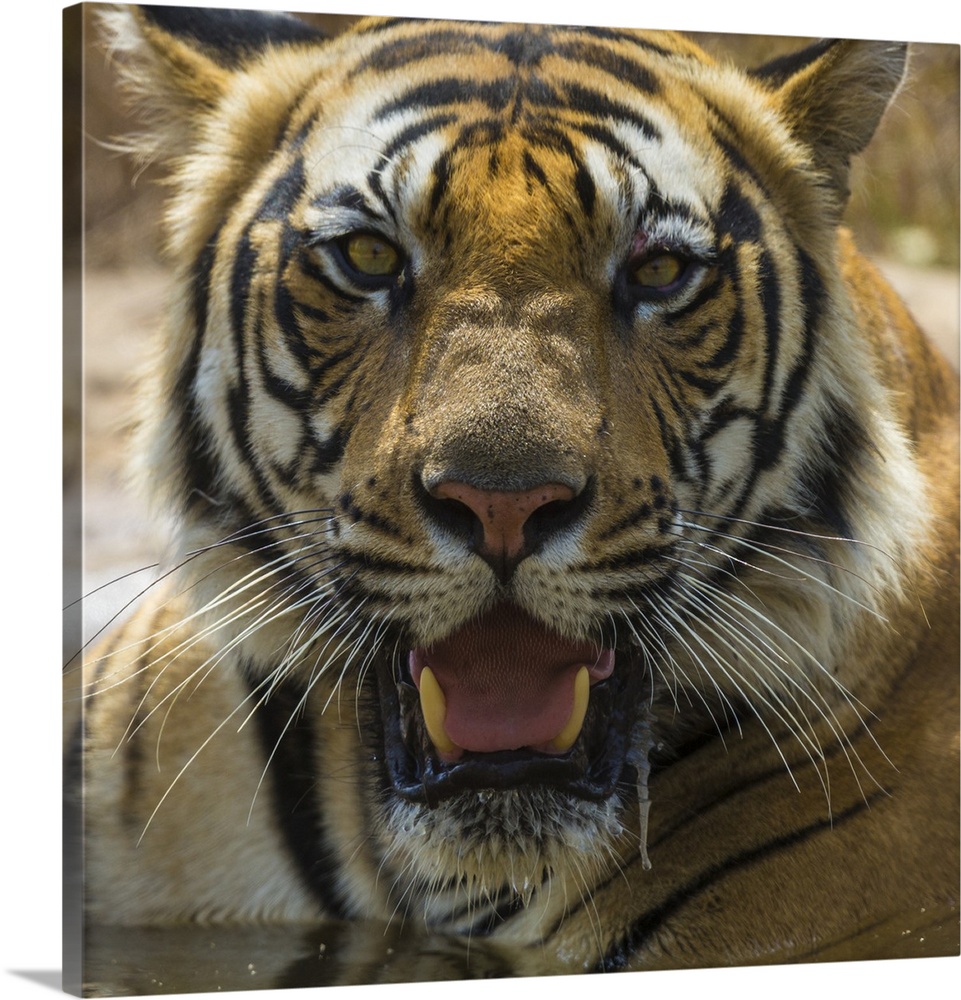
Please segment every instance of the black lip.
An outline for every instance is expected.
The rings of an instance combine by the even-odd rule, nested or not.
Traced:
[[[629,652],[618,651],[615,670],[609,679],[593,687],[584,727],[575,745],[566,754],[554,755],[525,750],[484,753],[466,752],[453,764],[440,760],[425,732],[417,691],[409,680],[405,657],[399,656],[396,661],[382,660],[376,672],[383,728],[385,762],[394,793],[406,801],[433,807],[464,792],[546,786],[588,801],[605,801],[614,791],[628,762],[631,733],[644,697],[651,697],[645,670],[632,661]]]

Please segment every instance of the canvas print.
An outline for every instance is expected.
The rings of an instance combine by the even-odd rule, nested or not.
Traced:
[[[84,68],[83,254],[64,285],[83,321],[83,381],[66,403],[85,419],[83,499],[84,560],[66,573],[85,596],[69,619],[65,741],[67,913],[81,928],[66,944],[72,989],[86,997],[958,955],[958,706],[957,47],[879,41],[695,36],[630,28],[352,17],[211,8],[92,5],[66,12]]]

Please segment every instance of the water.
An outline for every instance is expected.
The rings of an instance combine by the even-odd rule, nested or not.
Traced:
[[[332,923],[309,927],[212,927],[139,928],[89,927],[85,937],[84,996],[104,997],[289,988],[498,978],[515,975],[517,966],[503,950],[490,948],[475,940],[471,943],[362,923]]]
[[[482,940],[467,941],[422,933],[412,926],[333,922],[314,926],[276,927],[204,927],[145,928],[89,927],[85,935],[84,996],[106,997],[396,983],[451,981],[577,972],[540,949],[511,949]],[[834,962],[884,958],[922,958],[958,954],[958,908],[952,905],[934,909],[920,907],[913,913],[865,926],[844,939],[803,956],[808,961]],[[693,965],[724,965],[723,958],[715,957]]]

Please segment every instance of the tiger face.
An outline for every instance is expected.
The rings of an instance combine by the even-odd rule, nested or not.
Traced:
[[[615,865],[626,827],[643,832],[648,770],[694,735],[750,717],[800,743],[813,760],[858,712],[846,686],[870,692],[885,676],[856,677],[853,650],[893,596],[927,529],[921,481],[846,289],[838,231],[848,159],[865,144],[903,69],[903,48],[824,43],[752,76],[715,64],[682,36],[591,28],[369,21],[330,41],[278,18],[256,42],[220,44],[201,17],[176,25],[161,8],[129,17],[117,35],[166,116],[162,141],[178,150],[168,231],[183,293],[172,313],[141,431],[149,475],[178,517],[191,594],[220,670],[237,670],[257,705],[292,690],[294,710],[341,722],[376,841],[427,901],[454,884],[483,900],[530,899],[538,886],[570,874],[581,885]]]

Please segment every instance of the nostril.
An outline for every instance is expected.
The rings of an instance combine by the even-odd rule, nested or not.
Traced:
[[[583,513],[588,503],[587,489],[578,494],[569,486],[559,483],[546,483],[527,490],[507,491],[481,489],[465,482],[452,480],[440,483],[424,493],[425,506],[436,521],[470,541],[472,549],[489,563],[503,581],[508,580],[519,562],[531,554],[545,538],[569,525]]]
[[[586,489],[566,499],[557,499],[546,504],[533,511],[524,526],[524,534],[528,545],[532,548],[551,535],[562,531],[576,522],[585,512],[590,503],[592,493],[591,489]]]
[[[483,527],[479,519],[470,507],[457,499],[437,497],[430,492],[425,492],[422,499],[433,519],[455,535],[470,540],[473,548],[479,548],[483,543]]]
[[[482,535],[480,553],[486,556],[490,555],[503,559],[518,559],[526,548],[525,527],[538,511],[555,503],[568,501],[575,496],[571,488],[562,484],[548,483],[525,491],[501,491],[480,489],[464,482],[451,481],[441,483],[431,491],[433,497],[457,503],[469,509],[480,524]]]

